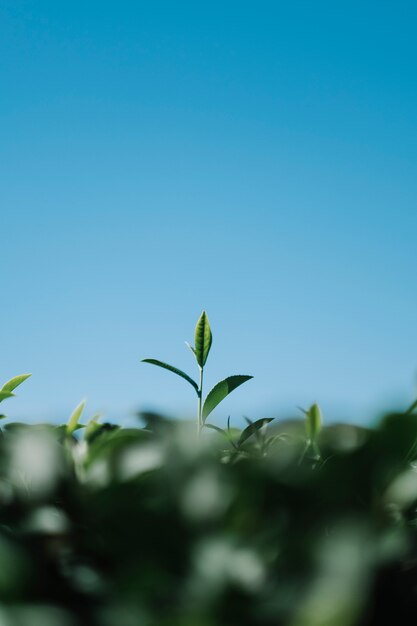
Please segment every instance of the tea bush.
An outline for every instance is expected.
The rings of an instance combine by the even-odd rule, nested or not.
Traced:
[[[300,421],[262,419],[250,424],[241,432],[232,427],[208,427],[205,403],[216,406],[236,385],[228,379],[204,399],[201,384],[196,383],[198,432],[193,424],[144,413],[144,427],[126,428],[102,422],[96,417],[84,422],[84,404],[79,405],[65,425],[6,423],[0,434],[0,624],[7,626],[110,626],[374,626],[387,622],[407,624],[417,617],[417,417],[414,406],[401,413],[385,415],[373,429],[344,424],[323,425],[319,406],[313,405]],[[211,342],[207,316],[196,327],[203,340],[194,347],[198,367],[204,368]],[[10,380],[0,391],[0,401],[9,399],[26,375]],[[165,364],[160,365],[187,379],[188,375]]]

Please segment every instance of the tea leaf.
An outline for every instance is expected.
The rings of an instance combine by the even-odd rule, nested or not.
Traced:
[[[1,390],[0,393],[0,402],[7,398],[15,396],[15,394],[9,391],[5,391]]]
[[[204,367],[212,344],[212,335],[208,318],[206,312],[203,311],[197,323],[195,331],[195,353],[196,359],[200,367]]]
[[[242,432],[238,442],[238,446],[242,445],[247,439],[257,432],[263,427],[275,419],[273,418],[261,418],[249,424]]]
[[[204,403],[202,414],[203,422],[208,416],[221,401],[235,389],[253,377],[244,375],[235,375],[229,377],[218,383],[213,388],[208,394]]]
[[[97,413],[89,420],[85,427],[84,435],[86,439],[87,438],[91,435],[98,429],[102,427],[103,426],[99,422],[101,415]]]
[[[154,359],[142,359],[142,362],[149,363],[157,366],[172,372],[176,374],[184,379],[192,385],[198,394],[198,386],[196,382],[189,376],[181,370],[175,367],[161,361]]]
[[[211,424],[205,424],[205,427],[216,431],[221,434],[227,438],[229,438],[228,434],[226,431],[219,427],[215,425]]]
[[[322,420],[320,408],[317,404],[313,404],[310,408],[306,413],[306,430],[308,439],[314,442],[321,429],[322,424]]]
[[[70,435],[77,430],[79,420],[83,412],[87,400],[83,400],[74,410],[69,419],[66,429],[67,434]]]
[[[2,392],[11,392],[32,375],[30,374],[22,374],[24,375],[19,375],[14,377],[5,383],[1,389]]]

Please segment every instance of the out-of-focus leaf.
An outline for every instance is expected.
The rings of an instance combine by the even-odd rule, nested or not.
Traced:
[[[306,430],[308,439],[314,442],[316,439],[321,429],[322,423],[322,418],[320,409],[317,404],[313,404],[310,408],[306,413]]]
[[[250,437],[255,434],[261,429],[268,424],[274,420],[274,418],[262,418],[250,423],[242,432],[238,441],[238,446],[240,446]]]
[[[224,437],[231,445],[236,451],[237,449],[236,442],[240,433],[237,429],[231,429],[225,430],[215,425],[207,423],[203,425],[207,428],[214,430]]]
[[[22,422],[12,422],[4,425],[4,429],[8,431],[15,431],[24,430],[29,428],[31,427],[27,424]]]
[[[101,416],[100,414],[95,414],[88,422],[85,427],[85,431],[84,434],[85,438],[87,438],[91,436],[94,432],[102,426],[99,422],[99,420]]]
[[[103,424],[99,430],[90,437],[90,452],[87,460],[87,464],[91,464],[99,458],[104,456],[111,457],[118,454],[127,448],[131,444],[146,442],[150,436],[145,430],[133,428],[122,428],[108,424]]]
[[[5,383],[1,389],[2,392],[10,392],[12,391],[20,385],[31,376],[30,372],[29,374],[25,374],[16,376],[11,379]]]
[[[208,317],[205,311],[203,311],[197,323],[195,331],[195,353],[196,359],[200,367],[204,367],[212,344],[212,335]]]
[[[417,399],[416,399],[405,412],[405,414],[410,414],[414,412],[417,408]]]
[[[283,435],[273,435],[267,438],[265,441],[264,448],[266,452],[269,448],[270,448],[278,441],[282,441],[285,437],[285,435],[281,434]]]
[[[164,362],[154,359],[142,359],[142,362],[152,364],[172,372],[181,377],[191,384],[198,394],[198,385],[191,377],[181,370]]]
[[[252,376],[240,375],[234,375],[223,380],[216,384],[206,397],[204,404],[202,413],[203,421],[205,421],[208,416],[221,401],[226,397],[235,389],[247,381],[253,378]]]
[[[68,422],[67,427],[67,434],[70,435],[77,429],[79,420],[82,414],[85,407],[86,402],[84,399],[74,410],[71,415]]]
[[[216,431],[221,434],[227,438],[229,438],[229,436],[227,432],[223,429],[215,425],[206,423],[205,426],[205,427]]]
[[[103,435],[113,432],[120,429],[120,427],[114,424],[111,424],[107,422],[103,423],[96,422],[92,422],[88,430],[87,431],[87,427],[84,432],[84,438],[90,445]]]
[[[5,399],[15,396],[15,394],[11,392],[7,391],[0,391],[0,402],[4,400]]]

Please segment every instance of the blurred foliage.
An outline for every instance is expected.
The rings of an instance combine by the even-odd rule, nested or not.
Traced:
[[[265,419],[250,422],[243,432],[229,426],[224,430],[210,424],[197,439],[194,425],[147,413],[144,428],[124,428],[101,423],[96,415],[85,427],[79,423],[85,405],[78,405],[67,426],[5,424],[0,434],[0,624],[7,626],[111,626],[375,626],[386,622],[409,623],[417,614],[417,417],[413,411],[385,416],[376,427],[367,429],[345,424],[322,426],[320,409],[315,405],[305,412],[305,420],[284,422]]]

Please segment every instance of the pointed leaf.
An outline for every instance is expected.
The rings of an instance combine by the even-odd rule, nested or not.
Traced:
[[[230,430],[226,431],[223,429],[212,424],[206,424],[208,423],[204,424],[205,427],[216,431],[220,434],[225,437],[232,446],[233,448],[237,450],[237,447],[235,442],[239,433],[237,430],[235,433],[235,429],[228,429]]]
[[[10,391],[5,391],[1,390],[0,393],[0,402],[7,398],[15,396],[15,394]]]
[[[258,443],[260,443],[261,439],[260,433],[260,429],[256,429],[252,432],[255,436]],[[244,418],[249,426],[251,426],[254,424],[253,420],[252,420],[246,416],[244,416]]]
[[[161,361],[154,359],[142,359],[142,362],[149,363],[157,366],[172,372],[176,374],[184,379],[192,385],[198,394],[198,386],[196,382],[189,376],[181,370],[175,367]]]
[[[231,376],[216,384],[214,388],[210,391],[205,400],[202,413],[203,421],[205,421],[208,416],[221,401],[235,389],[253,377],[244,375],[234,375],[236,376]]]
[[[7,391],[11,392],[32,375],[30,374],[22,374],[24,375],[19,375],[11,379],[4,384],[1,390],[2,391]]]
[[[320,409],[317,404],[313,404],[307,412],[306,415],[306,430],[308,439],[314,442],[321,429],[322,423],[322,418]]]
[[[219,427],[212,424],[205,424],[204,426],[207,428],[214,430],[227,438],[229,438],[228,434],[226,431]]]
[[[415,400],[411,405],[405,412],[406,415],[409,414],[413,413],[417,407],[417,400]]]
[[[203,311],[197,323],[195,331],[195,354],[197,362],[201,367],[204,367],[212,344],[212,335],[209,322],[208,317],[205,311]]]
[[[257,432],[263,427],[275,419],[273,418],[262,418],[250,423],[242,432],[238,442],[238,446],[240,446],[250,437]]]
[[[85,427],[84,437],[87,438],[92,434],[98,429],[102,427],[102,424],[99,423],[101,416],[98,412],[89,420]]]
[[[188,348],[192,351],[194,355],[196,355],[196,351],[194,347],[188,342],[186,341],[185,343]]]
[[[79,420],[83,412],[87,400],[83,400],[74,410],[70,417],[66,428],[67,434],[71,435],[77,429]]]

